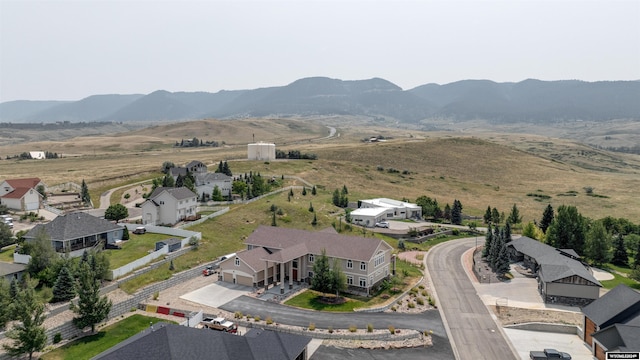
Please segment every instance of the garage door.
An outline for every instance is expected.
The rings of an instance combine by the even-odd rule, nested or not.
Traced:
[[[27,211],[31,211],[38,210],[39,208],[39,203],[37,202],[27,202],[25,205],[25,210]]]
[[[253,286],[253,278],[244,276],[236,275],[236,283],[246,286]]]
[[[233,283],[233,274],[231,273],[223,273],[223,280],[224,282]]]

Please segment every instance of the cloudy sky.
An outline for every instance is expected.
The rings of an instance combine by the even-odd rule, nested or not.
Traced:
[[[213,0],[207,1],[97,1],[60,1],[0,0],[0,102],[22,99],[33,100],[77,100],[93,94],[146,94],[156,90],[209,92],[285,85],[303,77],[320,76],[349,80],[381,77],[407,90],[429,82],[443,84],[465,79],[487,79],[499,82],[515,82],[530,78],[546,80],[577,79],[588,81],[640,79],[640,1],[516,0],[492,1],[475,0],[371,1],[336,0],[332,1]]]

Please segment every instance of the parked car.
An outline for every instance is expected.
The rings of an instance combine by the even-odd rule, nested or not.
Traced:
[[[145,234],[146,232],[146,228],[143,226],[139,226],[141,227],[137,227],[133,232],[133,234]]]
[[[542,351],[530,351],[530,360],[541,360],[554,359],[569,360],[571,359],[571,355],[567,353],[559,351],[555,349],[545,349]]]
[[[214,275],[215,271],[213,267],[214,266],[209,265],[208,267],[207,265],[205,269],[203,269],[203,275],[206,276]]]
[[[383,221],[375,223],[375,227],[388,228],[389,228],[389,223],[386,221]]]

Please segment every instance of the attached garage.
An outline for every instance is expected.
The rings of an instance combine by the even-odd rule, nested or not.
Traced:
[[[225,282],[234,284],[233,283],[246,286],[253,287],[253,278],[250,276],[242,275],[228,271],[227,271],[222,273],[222,280]]]
[[[251,277],[239,275],[236,275],[236,283],[242,285],[252,287],[253,285],[253,278]]]

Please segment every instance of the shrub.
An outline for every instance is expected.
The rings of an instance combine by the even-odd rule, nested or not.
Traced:
[[[367,332],[371,333],[372,331],[373,333],[373,324],[369,323],[367,325]]]
[[[62,334],[59,332],[58,332],[54,335],[53,342],[55,344],[59,343],[62,339]]]
[[[308,329],[310,331],[314,331],[316,328],[315,323],[310,323]]]
[[[328,332],[331,333],[335,332],[334,331],[332,326],[329,326],[328,328]]]
[[[396,306],[392,306],[391,309],[393,312],[396,312],[397,310]]]
[[[425,289],[425,286],[421,284],[417,287],[420,287],[418,288],[422,290]]]
[[[388,327],[389,332],[392,334],[396,333],[395,332],[395,327],[391,325]]]
[[[415,308],[415,303],[411,301],[407,304],[408,308],[412,308],[411,309]]]
[[[234,318],[238,319],[242,319],[243,317],[243,313],[240,311],[236,311],[234,314]]]
[[[424,305],[424,301],[423,298],[419,297],[416,300],[417,304],[420,305]]]
[[[254,319],[255,322],[259,322],[261,319],[262,318],[258,315],[256,315],[255,314]]]
[[[355,325],[350,325],[348,329],[351,333],[353,333],[357,331],[357,326]]]
[[[436,307],[435,306],[435,300],[431,297],[429,295],[428,300],[429,305]]]
[[[246,320],[248,321],[253,317],[249,314],[246,315]]]
[[[273,324],[273,320],[271,316],[267,316],[267,318],[265,320],[266,324],[270,325]]]
[[[153,300],[158,300],[159,296],[159,291],[157,291],[153,293]]]

